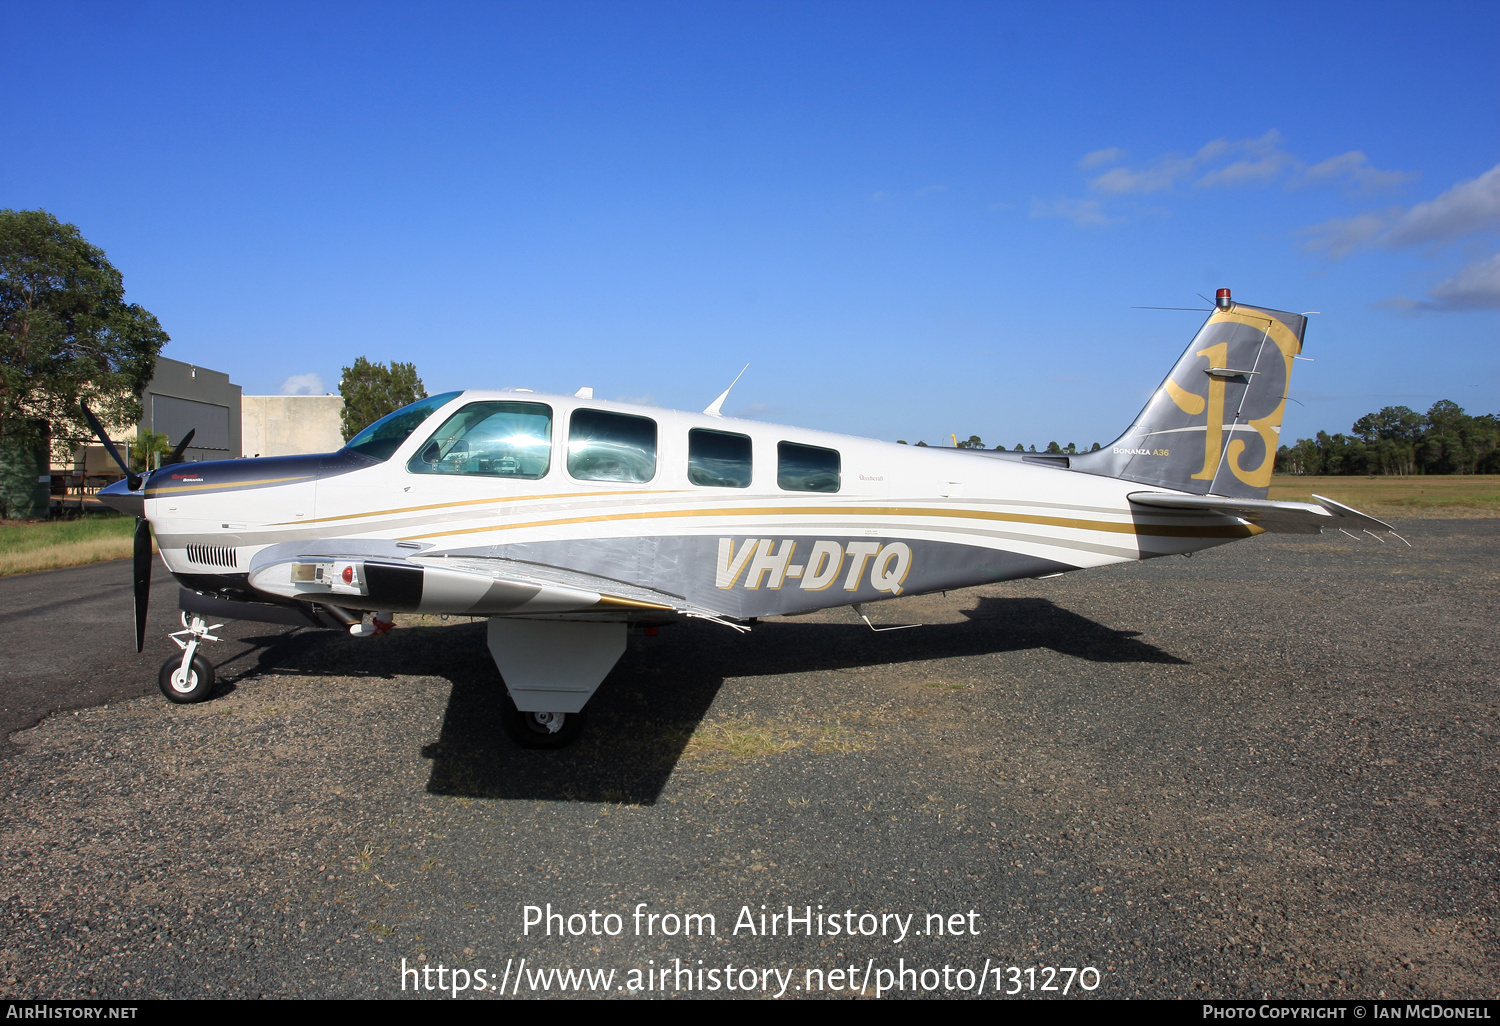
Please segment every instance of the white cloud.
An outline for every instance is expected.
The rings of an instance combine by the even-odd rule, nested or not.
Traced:
[[[1190,156],[1167,154],[1140,168],[1116,167],[1094,179],[1089,185],[1094,191],[1112,195],[1146,194],[1172,189],[1178,181],[1192,177],[1222,161],[1236,156],[1240,158],[1224,166],[1207,170],[1195,183],[1201,187],[1231,187],[1270,181],[1301,162],[1282,148],[1283,138],[1277,130],[1272,129],[1260,137],[1235,141],[1221,139],[1210,141]],[[1102,150],[1086,155],[1079,167],[1092,166],[1100,154],[1124,156],[1122,150]]]
[[[1500,164],[1476,178],[1457,184],[1433,200],[1416,205],[1400,218],[1381,241],[1386,246],[1401,246],[1448,242],[1476,232],[1500,229]]]
[[[1203,147],[1196,156],[1195,161],[1201,165],[1231,154],[1244,154],[1241,158],[1224,167],[1208,172],[1195,183],[1199,187],[1234,187],[1267,182],[1277,177],[1285,170],[1301,164],[1296,158],[1282,148],[1283,138],[1278,130],[1272,129],[1259,138],[1243,140],[1232,143],[1220,140]]]
[[[1310,251],[1323,253],[1332,259],[1339,259],[1369,244],[1401,213],[1398,207],[1382,211],[1364,213],[1351,218],[1335,218],[1303,230],[1301,234],[1310,237],[1303,247]]]
[[[1090,152],[1083,157],[1078,163],[1078,167],[1085,170],[1122,161],[1129,154],[1125,150],[1115,147],[1111,147]]]
[[[1031,205],[1031,217],[1036,218],[1058,217],[1067,219],[1081,227],[1097,227],[1117,222],[1120,218],[1111,218],[1105,215],[1101,201],[1096,199],[1082,200],[1060,199],[1053,203],[1049,203],[1033,198]]]
[[[1207,173],[1194,184],[1199,187],[1229,187],[1266,182],[1279,175],[1291,158],[1286,154],[1278,154],[1254,160],[1240,160],[1232,163],[1223,168]]]
[[[1426,299],[1414,300],[1404,296],[1397,296],[1375,305],[1414,317],[1428,311],[1459,311],[1500,309],[1500,251],[1488,258],[1473,262],[1431,288]]]
[[[1432,200],[1420,203],[1407,210],[1398,207],[1366,212],[1351,218],[1329,220],[1304,230],[1303,234],[1312,237],[1303,247],[1339,259],[1358,249],[1376,247],[1393,248],[1453,242],[1466,236],[1500,229],[1500,164],[1476,178],[1459,183]]]
[[[1353,218],[1332,220],[1309,228],[1303,233],[1312,236],[1304,248],[1322,252],[1336,260],[1358,249],[1425,246],[1436,247],[1478,234],[1500,231],[1500,164],[1475,178],[1457,184],[1433,199],[1404,210],[1371,211]],[[1400,295],[1378,304],[1385,308],[1412,315],[1427,311],[1459,311],[1500,309],[1500,252],[1471,262],[1429,289],[1426,299],[1416,300]]]
[[[1500,251],[1487,259],[1474,262],[1429,290],[1429,297],[1432,307],[1450,310],[1500,309]]]
[[[1374,167],[1363,152],[1355,150],[1325,160],[1307,169],[1295,184],[1304,185],[1342,182],[1354,185],[1361,191],[1372,192],[1392,188],[1413,180],[1419,177],[1414,173],[1381,170]]]
[[[1275,152],[1252,160],[1242,159],[1234,162],[1223,168],[1207,173],[1194,184],[1199,187],[1231,187],[1268,182],[1277,177],[1288,167],[1295,163],[1295,158],[1284,152]]]
[[[298,375],[294,375],[281,382],[279,386],[279,395],[321,395],[325,393],[325,387],[322,378],[316,372]]]
[[[1134,169],[1119,167],[1111,170],[1093,180],[1090,184],[1095,191],[1113,195],[1138,194],[1150,193],[1172,188],[1176,180],[1192,173],[1194,166],[1191,159],[1173,158],[1163,158],[1148,168]]]

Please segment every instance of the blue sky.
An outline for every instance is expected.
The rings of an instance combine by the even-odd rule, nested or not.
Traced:
[[[725,412],[890,439],[1106,443],[1126,427],[1199,323],[1192,313],[1131,310],[1132,305],[1191,306],[1223,285],[1247,303],[1316,311],[1293,385],[1287,436],[1341,429],[1376,407],[1453,399],[1473,413],[1500,408],[1500,5],[576,3],[206,5],[5,3],[0,14],[7,50],[0,207],[47,209],[103,248],[125,277],[129,298],[155,313],[173,339],[163,355],[227,371],[251,395],[317,385],[329,391],[355,356],[414,361],[428,389],[517,386],[701,409],[749,362]]]

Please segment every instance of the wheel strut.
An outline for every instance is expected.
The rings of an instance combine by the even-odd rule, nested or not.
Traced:
[[[222,641],[211,632],[222,627],[224,623],[210,624],[200,615],[181,612],[180,617],[185,629],[168,634],[170,638],[182,651],[181,659],[169,659],[163,666],[158,679],[164,694],[174,702],[196,702],[207,698],[212,686],[212,665],[197,652],[202,641]]]

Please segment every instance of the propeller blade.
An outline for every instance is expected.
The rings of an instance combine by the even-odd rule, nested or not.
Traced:
[[[133,563],[134,579],[134,609],[137,652],[143,652],[152,565],[152,543],[150,527],[146,519],[137,517],[134,539]]]
[[[139,489],[142,478],[131,470],[108,436],[103,426],[84,402],[80,400],[80,407],[91,428],[103,444],[109,454],[125,473],[130,490],[134,491]]]
[[[167,459],[163,461],[163,466],[175,464],[183,462],[183,455],[186,449],[189,445],[197,430],[191,428],[174,449]]]

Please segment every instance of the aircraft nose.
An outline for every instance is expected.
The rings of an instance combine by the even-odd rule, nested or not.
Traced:
[[[144,514],[144,491],[131,491],[126,480],[122,479],[98,491],[97,498],[104,504],[121,512],[141,518]]]

